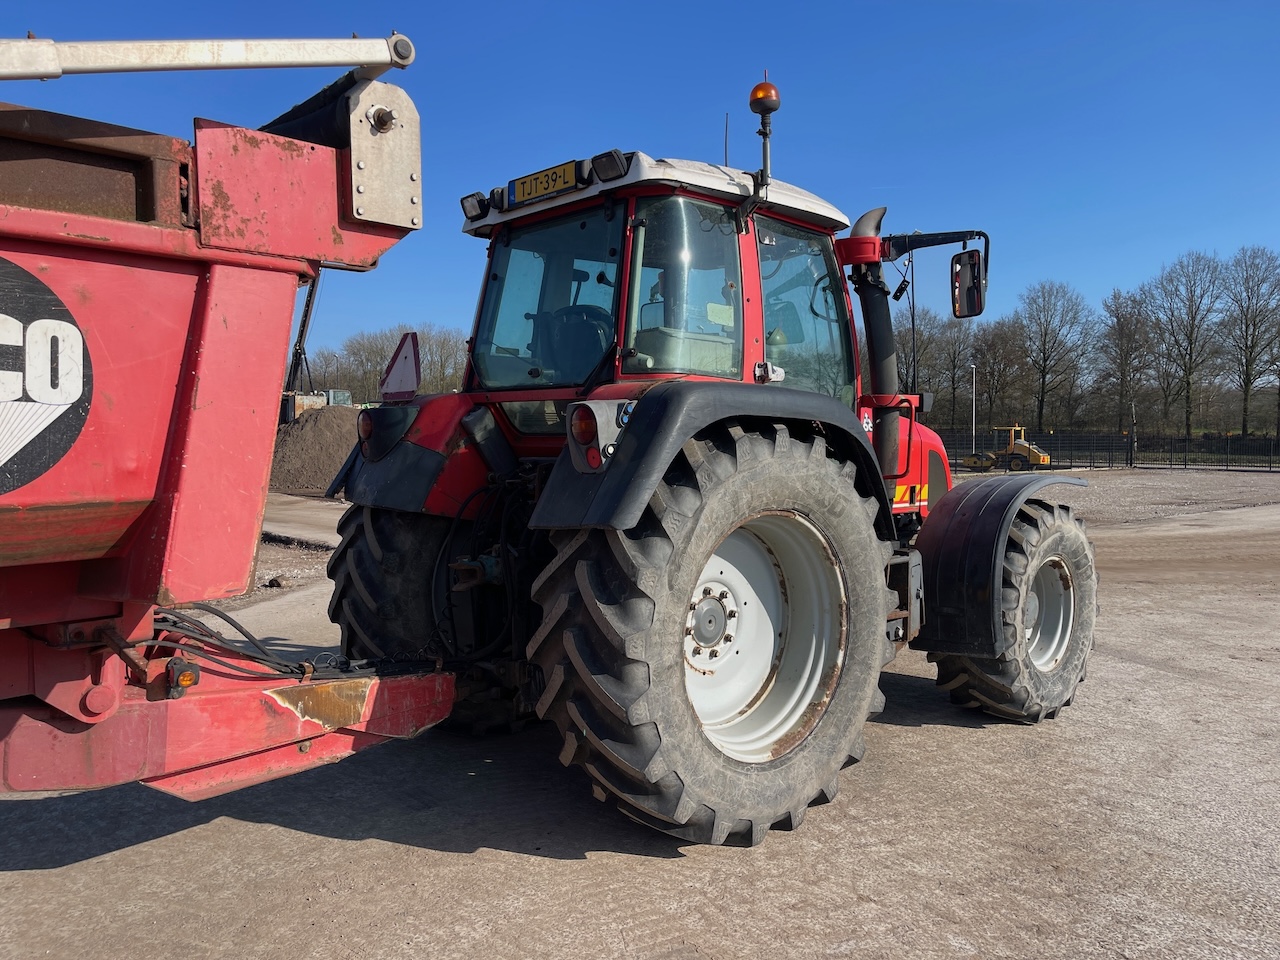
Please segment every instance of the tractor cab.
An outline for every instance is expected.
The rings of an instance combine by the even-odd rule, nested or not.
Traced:
[[[543,397],[532,416],[525,406],[506,408],[518,433],[561,429],[564,402],[602,383],[679,377],[764,382],[787,380],[788,386],[825,393],[851,405],[856,390],[857,368],[848,295],[835,254],[834,231],[849,226],[841,212],[804,190],[774,180],[764,201],[752,204],[754,181],[749,173],[715,165],[612,151],[587,160],[569,162],[463,199],[467,233],[492,240],[466,389],[519,392]]]

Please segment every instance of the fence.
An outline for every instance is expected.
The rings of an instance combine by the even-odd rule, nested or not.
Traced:
[[[1280,470],[1280,447],[1275,438],[1203,435],[1189,439],[1181,437],[1139,436],[1131,459],[1129,436],[1115,434],[1063,432],[1038,434],[1028,431],[1027,439],[1051,455],[1051,469],[1105,468],[1130,466],[1175,469],[1199,468],[1220,469]],[[974,439],[969,431],[939,431],[954,467],[959,466],[976,438],[976,453],[1003,450],[1007,434],[980,433]]]

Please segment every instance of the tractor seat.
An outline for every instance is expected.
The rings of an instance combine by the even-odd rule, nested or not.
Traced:
[[[542,358],[556,374],[558,379],[567,382],[582,382],[614,340],[614,322],[608,311],[592,305],[579,305],[559,311],[548,327],[545,345],[548,356]]]

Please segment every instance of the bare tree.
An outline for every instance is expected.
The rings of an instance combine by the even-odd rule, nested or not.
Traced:
[[[950,316],[943,324],[938,337],[938,352],[939,390],[947,391],[949,398],[949,428],[955,430],[960,395],[968,396],[971,392],[971,373],[970,366],[974,350],[974,321],[970,318],[958,319]]]
[[[1182,398],[1182,382],[1177,354],[1168,348],[1168,338],[1162,335],[1162,328],[1152,320],[1150,327],[1152,349],[1151,354],[1151,372],[1160,400],[1160,422],[1162,427],[1172,429],[1173,406]],[[1154,318],[1153,297],[1150,284],[1144,284],[1140,292],[1148,318]]]
[[[418,328],[420,357],[422,370],[421,393],[443,393],[460,388],[466,363],[467,345],[466,335],[460,330],[440,327],[430,324],[423,324]]]
[[[894,314],[894,332],[901,389],[905,391],[936,392],[938,388],[939,358],[939,340],[943,322],[942,317],[930,307],[917,307],[913,350],[913,339],[910,314],[907,308],[901,306]]]
[[[1083,350],[1073,355],[1064,366],[1059,379],[1059,386],[1051,397],[1049,405],[1050,421],[1056,429],[1078,429],[1085,426],[1084,419],[1090,395],[1088,388],[1090,373],[1089,358]]]
[[[996,419],[1018,419],[1021,405],[1019,396],[1029,384],[1029,369],[1026,362],[1025,331],[1019,319],[1015,315],[1002,317],[990,323],[976,325],[973,340],[973,361],[977,368],[978,392],[987,409],[985,424],[989,427],[996,425]]]
[[[1132,292],[1123,292],[1116,288],[1102,301],[1104,318],[1097,342],[1099,388],[1113,397],[1117,432],[1122,432],[1131,418],[1138,390],[1147,380],[1151,359],[1151,330],[1142,297]]]
[[[1215,256],[1193,250],[1165,267],[1155,279],[1143,287],[1143,297],[1153,317],[1157,352],[1177,375],[1184,412],[1184,437],[1191,438],[1195,392],[1218,349],[1219,325],[1222,313],[1222,264]]]
[[[1242,405],[1241,431],[1245,436],[1249,434],[1251,398],[1263,376],[1280,337],[1280,256],[1270,249],[1258,245],[1241,248],[1224,266],[1222,294],[1225,308],[1222,325],[1223,343],[1227,362],[1226,371],[1228,380],[1241,391]]]
[[[340,359],[339,353],[331,348],[324,347],[316,350],[309,359],[308,363],[315,382],[319,390],[327,390],[342,387],[337,381]]]
[[[1043,431],[1046,401],[1080,373],[1081,354],[1090,338],[1094,324],[1094,315],[1082,295],[1064,283],[1046,280],[1033,285],[1020,295],[1017,316],[1024,328],[1028,364],[1033,374],[1033,389],[1037,431]]]
[[[404,324],[378,331],[365,331],[351,335],[343,342],[341,376],[351,389],[354,403],[375,402],[380,399],[379,384],[384,370],[401,338],[410,328]]]
[[[1277,338],[1277,342],[1269,359],[1267,365],[1273,372],[1273,376],[1275,377],[1277,390],[1276,395],[1276,408],[1275,435],[1278,441],[1280,441],[1280,338]]]

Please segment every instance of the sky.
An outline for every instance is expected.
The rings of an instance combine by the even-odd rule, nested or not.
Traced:
[[[1019,293],[1040,280],[1060,280],[1078,289],[1096,309],[1112,288],[1132,289],[1189,249],[1228,255],[1245,244],[1280,248],[1280,53],[1280,5],[1263,2],[861,2],[624,4],[309,2],[305,6],[229,0],[213,5],[10,0],[0,13],[0,36],[69,40],[387,36],[393,29],[413,39],[418,59],[408,69],[383,78],[406,88],[423,116],[424,227],[384,256],[374,275],[327,273],[317,305],[309,348],[336,347],[350,334],[404,322],[470,329],[484,266],[485,242],[463,235],[459,198],[563,161],[617,148],[660,156],[723,162],[725,114],[729,114],[729,162],[751,170],[760,166],[758,123],[745,104],[765,69],[782,96],[772,142],[772,175],[816,193],[854,219],[868,208],[888,206],[884,232],[984,229],[993,241],[986,321],[1016,309]],[[254,128],[314,93],[342,71],[313,69],[67,77],[0,84],[0,99],[188,138],[196,115]],[[948,312],[946,248],[917,255],[917,305]]]

